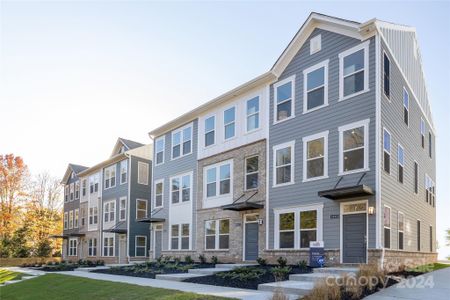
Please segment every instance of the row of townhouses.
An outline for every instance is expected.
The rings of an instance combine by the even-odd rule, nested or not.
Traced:
[[[122,228],[120,217],[111,220],[107,204],[114,198],[112,210],[119,216],[121,212],[121,195],[107,192],[106,183],[110,162],[88,169],[73,166],[64,179],[71,199],[73,183],[76,194],[78,182],[98,177],[101,193],[84,205],[86,209],[96,202],[100,225],[91,233],[88,225],[84,242],[90,245],[89,234],[97,235],[98,256],[112,253],[117,262],[135,258],[141,248],[143,259],[153,259],[162,255],[178,256],[203,254],[208,257],[216,256],[223,262],[253,261],[260,256],[272,261],[282,255],[294,263],[307,258],[311,242],[323,242],[328,263],[403,262],[407,259],[436,260],[435,131],[422,69],[420,52],[414,28],[373,19],[363,23],[312,13],[268,72],[151,131],[152,157],[144,160],[151,168],[146,174],[152,183],[144,188],[137,181],[137,160],[141,158],[123,153],[131,167],[128,174],[126,220]],[[81,213],[83,202],[82,195],[79,202],[66,202],[65,209],[70,227],[72,207],[80,207],[80,212],[73,211],[74,221]],[[145,217],[138,217],[138,197],[148,200]],[[70,257],[77,242],[80,237],[70,237],[66,251]],[[121,159],[114,160],[117,174],[121,173]],[[79,227],[74,234],[69,228],[65,233],[81,235],[84,227]],[[134,188],[145,194],[134,195]]]

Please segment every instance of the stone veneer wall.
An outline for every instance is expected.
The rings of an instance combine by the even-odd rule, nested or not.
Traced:
[[[401,269],[405,267],[414,267],[428,264],[433,263],[437,261],[437,253],[426,252],[408,251],[390,250],[386,249],[384,252],[383,266],[385,270],[391,271],[395,271]],[[379,249],[369,249],[369,264],[376,264],[380,265],[382,260],[383,250]]]
[[[286,258],[289,264],[295,265],[304,260],[309,264],[309,250],[295,250],[286,249],[282,250],[264,250],[262,257],[267,260],[267,263],[272,264],[277,264],[277,259],[280,257]],[[332,249],[330,250],[325,250],[325,260],[327,266],[334,266],[339,264],[340,258],[340,251],[337,249]]]

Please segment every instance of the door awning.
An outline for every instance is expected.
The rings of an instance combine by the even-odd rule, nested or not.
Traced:
[[[125,234],[127,233],[127,229],[121,228],[109,228],[111,229],[107,229],[103,230],[103,232],[116,233],[121,234]]]
[[[49,238],[62,239],[67,239],[70,237],[67,235],[50,235]]]
[[[264,206],[265,205],[252,202],[246,202],[248,201],[244,202],[234,203],[222,206],[222,210],[242,211],[246,210],[259,209],[264,208]]]
[[[144,218],[137,220],[137,222],[148,223],[152,223],[165,222],[166,219],[162,218],[159,218],[152,217],[148,218]]]
[[[321,191],[318,192],[318,196],[321,197],[327,198],[333,200],[337,200],[353,198],[357,197],[370,196],[376,194],[370,186],[365,185],[361,184],[363,185],[359,185],[344,187]]]

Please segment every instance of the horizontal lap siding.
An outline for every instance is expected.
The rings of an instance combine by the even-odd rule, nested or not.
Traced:
[[[339,179],[338,175],[339,138],[338,127],[354,122],[369,119],[369,170],[361,182],[375,189],[375,42],[374,38],[370,38],[369,55],[369,91],[361,95],[343,101],[338,103],[339,87],[339,61],[338,54],[361,43],[361,41],[324,30],[317,29],[310,35],[313,37],[320,33],[322,37],[322,50],[312,55],[309,54],[309,41],[307,41],[290,63],[280,78],[281,80],[296,73],[295,110],[295,118],[279,124],[273,124],[274,102],[274,95],[273,86],[271,86],[269,148],[269,224],[269,241],[268,248],[274,248],[274,220],[273,209],[278,208],[318,203],[324,203],[323,218],[323,236],[326,248],[333,249],[340,247],[339,219],[331,219],[329,215],[335,215],[340,213],[338,202],[318,197],[318,191],[332,189]],[[303,148],[302,137],[329,130],[328,141],[328,172],[329,178],[303,183]],[[329,58],[328,91],[328,106],[303,115],[303,70]],[[295,140],[295,184],[283,187],[272,187],[273,179],[273,155],[272,146]],[[369,248],[375,247],[375,216],[369,216]],[[345,175],[338,187],[356,184],[362,173],[350,175]],[[375,206],[374,197],[369,197],[369,206]]]
[[[405,213],[405,227],[404,240],[405,250],[417,251],[417,219],[421,219],[421,251],[429,251],[429,226],[433,225],[433,236],[435,240],[436,218],[435,209],[425,201],[425,174],[427,174],[436,182],[435,142],[433,134],[433,158],[428,157],[428,134],[430,127],[426,120],[425,143],[425,148],[421,148],[420,119],[424,115],[409,89],[409,127],[403,122],[403,88],[406,83],[392,57],[388,54],[391,62],[390,89],[390,103],[381,90],[381,104],[382,114],[381,123],[391,134],[391,170],[390,175],[383,170],[383,160],[381,160],[381,177],[382,205],[387,205],[391,207],[391,249],[398,249],[398,211]],[[398,154],[398,142],[404,147],[405,164],[404,171],[404,184],[398,183]],[[414,194],[414,159],[419,163],[418,194]],[[382,50],[387,48],[382,42]],[[383,51],[381,51],[381,58],[381,62],[383,57]],[[384,234],[382,230],[382,240],[384,240]],[[381,151],[384,144],[380,143]]]

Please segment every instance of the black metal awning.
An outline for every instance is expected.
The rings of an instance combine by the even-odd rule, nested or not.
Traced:
[[[83,233],[70,233],[69,236],[72,237],[83,237],[86,235]]]
[[[148,223],[152,223],[165,222],[166,219],[162,218],[158,218],[150,217],[151,218],[146,218],[138,219],[137,222]]]
[[[67,235],[50,235],[49,238],[53,238],[57,239],[61,238],[59,239],[67,239],[70,237]]]
[[[127,229],[121,228],[109,228],[111,229],[107,229],[103,230],[103,232],[116,233],[121,234],[125,234],[127,233]]]
[[[222,206],[222,210],[242,211],[246,210],[259,209],[264,208],[264,206],[265,205],[252,202],[241,202],[237,203],[234,203]]]
[[[333,200],[338,200],[351,198],[367,196],[374,195],[375,193],[372,188],[366,185],[357,185],[355,186],[351,186],[321,191],[318,192],[318,196],[321,197],[327,198]]]

